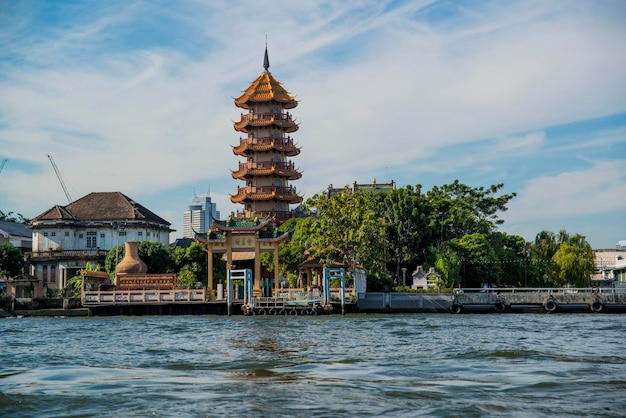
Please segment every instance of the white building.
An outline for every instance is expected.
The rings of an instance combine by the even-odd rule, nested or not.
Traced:
[[[220,214],[216,208],[216,204],[212,202],[211,197],[207,195],[205,196],[194,196],[192,203],[188,206],[188,210],[183,213],[183,237],[188,238],[192,238],[195,236],[195,232],[204,233],[210,228],[213,222],[213,219],[220,219]]]
[[[170,223],[160,217],[120,192],[101,192],[89,194],[65,206],[56,205],[32,220],[32,251],[27,258],[31,265],[31,274],[39,278],[50,288],[66,288],[68,279],[76,275],[85,268],[87,263],[104,265],[104,261],[109,250],[128,241],[151,241],[169,245]]]

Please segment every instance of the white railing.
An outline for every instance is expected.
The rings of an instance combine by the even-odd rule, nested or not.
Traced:
[[[140,303],[175,303],[206,302],[206,291],[203,289],[177,289],[173,290],[126,290],[104,291],[85,291],[82,300],[83,305],[119,304]]]

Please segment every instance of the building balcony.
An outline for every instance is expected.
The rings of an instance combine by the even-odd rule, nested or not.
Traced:
[[[58,250],[38,251],[26,253],[27,258],[32,262],[36,262],[58,260],[87,260],[105,258],[109,251],[99,249],[78,250]]]
[[[293,162],[282,162],[268,161],[266,162],[243,162],[239,164],[238,170],[232,172],[232,177],[235,179],[244,179],[250,176],[267,176],[272,175],[282,177],[291,180],[296,180],[302,177],[301,173],[297,171]]]
[[[274,150],[279,152],[283,152],[286,156],[291,157],[298,155],[300,153],[300,149],[294,143],[291,137],[285,137],[287,138],[264,137],[259,138],[255,137],[240,138],[240,142],[238,146],[234,146],[233,149],[234,154],[247,157],[248,151],[259,152],[265,152]]]
[[[237,194],[231,196],[231,202],[236,203],[242,203],[245,201],[256,201],[279,200],[290,204],[294,204],[302,202],[303,198],[297,194],[295,187],[291,186],[286,187],[272,186],[247,186],[238,188]]]
[[[248,133],[248,128],[264,127],[274,125],[283,129],[289,133],[297,131],[299,127],[297,123],[293,120],[292,115],[288,112],[284,113],[264,112],[258,112],[252,113],[245,114],[241,113],[241,121],[233,123],[236,131]]]

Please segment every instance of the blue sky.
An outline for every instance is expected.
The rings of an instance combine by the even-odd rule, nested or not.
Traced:
[[[456,180],[475,187],[504,183],[504,191],[518,193],[503,216],[503,231],[531,240],[542,230],[583,233],[594,248],[611,248],[626,237],[626,7],[626,1],[392,1],[368,0],[279,2],[271,1],[49,1],[3,0],[0,6],[0,159],[10,159],[0,175],[0,209],[34,217],[56,204],[68,204],[46,154],[53,155],[74,200],[93,191],[120,191],[167,219],[176,230],[171,239],[182,235],[182,214],[194,194],[210,192],[223,216],[239,208],[228,200],[240,184],[229,176],[239,160],[230,150],[240,136],[231,126],[241,112],[232,102],[261,72],[267,34],[272,74],[301,102],[294,112],[301,129],[293,135],[303,152],[293,160],[305,175],[293,185],[307,198],[332,185],[395,181],[399,186],[422,184],[425,190]]]

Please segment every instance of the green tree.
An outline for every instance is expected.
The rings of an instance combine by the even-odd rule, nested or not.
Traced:
[[[459,255],[462,266],[461,274],[463,279],[462,282],[463,287],[482,287],[483,284],[493,284],[497,283],[501,274],[501,267],[495,251],[494,251],[485,234],[474,233],[465,235],[459,239],[452,239],[449,243],[455,253]]]
[[[445,287],[448,288],[458,287],[461,283],[461,262],[458,255],[450,246],[444,246],[443,250],[434,246],[430,246],[430,251],[434,260],[434,264],[436,271],[440,273]]]
[[[14,214],[14,212],[9,212],[5,214],[4,212],[0,211],[0,221],[11,222],[22,224],[27,224],[27,225],[31,223],[31,219],[23,217],[23,215],[18,213],[19,214]]]
[[[177,287],[181,289],[189,289],[194,288],[196,282],[198,281],[195,273],[188,269],[189,266],[184,266],[182,270],[178,273],[177,278]]]
[[[170,273],[174,272],[174,264],[171,259],[170,252],[166,246],[159,242],[147,241],[142,241],[138,246],[138,252],[139,258],[147,265],[147,273],[151,274],[164,273]],[[117,263],[121,262],[125,255],[125,246],[122,245],[117,247],[113,247],[107,254],[105,261],[105,269],[112,278],[114,276]]]
[[[592,248],[583,235],[575,234],[571,236],[563,229],[560,233],[560,239],[561,243],[553,258],[558,274],[558,282],[561,286],[570,285],[577,287],[588,287],[590,284],[590,279],[594,269],[594,257]]]
[[[147,273],[151,274],[162,273],[169,273],[173,272],[173,268],[170,253],[165,245],[159,242],[149,241],[142,241],[138,247],[138,253],[140,258],[147,266]]]
[[[112,247],[108,252],[106,257],[104,266],[105,270],[109,275],[112,279],[115,275],[115,270],[117,263],[121,262],[125,254],[125,245],[121,245],[116,247]]]
[[[514,235],[508,235],[503,232],[494,232],[487,236],[489,242],[495,253],[495,255],[500,265],[500,276],[496,283],[499,286],[510,286],[521,287],[526,286],[527,279],[526,275],[527,251],[527,244],[523,237]]]
[[[13,277],[18,275],[22,273],[23,269],[23,258],[19,249],[9,243],[7,244],[0,244],[0,277]]]
[[[321,262],[338,262],[351,266],[362,265],[369,273],[371,277],[380,277],[385,275],[385,226],[384,219],[380,216],[382,199],[374,193],[356,190],[353,194],[347,190],[345,192],[330,196],[316,194],[306,202],[308,206],[316,209],[318,220],[312,224],[311,233],[309,243],[312,255],[320,258]]]
[[[386,228],[386,234],[385,239],[390,259],[393,266],[395,280],[398,284],[402,282],[401,267],[411,268],[418,264],[423,264],[426,259],[426,246],[432,233],[429,227],[430,206],[421,192],[421,184],[414,188],[409,186],[391,191],[385,195],[383,202],[383,210]]]
[[[316,221],[311,217],[305,218],[293,218],[288,220],[279,227],[279,231],[289,233],[289,241],[279,243],[279,267],[281,272],[285,274],[287,278],[293,278],[297,277],[298,271],[298,267],[310,257],[309,244],[313,223]],[[274,268],[274,258],[273,253],[261,253],[262,263],[268,271],[273,272]]]
[[[529,285],[532,287],[557,287],[561,285],[557,279],[558,275],[557,268],[553,261],[554,256],[558,250],[560,245],[555,234],[552,232],[543,230],[537,234],[533,243],[529,245],[530,251],[530,266]]]
[[[431,207],[429,225],[432,230],[435,244],[440,247],[447,241],[453,238],[460,238],[465,235],[474,233],[487,234],[495,231],[504,221],[498,217],[498,212],[506,211],[508,202],[515,197],[516,193],[496,195],[502,189],[503,184],[493,185],[486,189],[482,187],[472,188],[456,180],[451,184],[435,187],[426,194]]]

